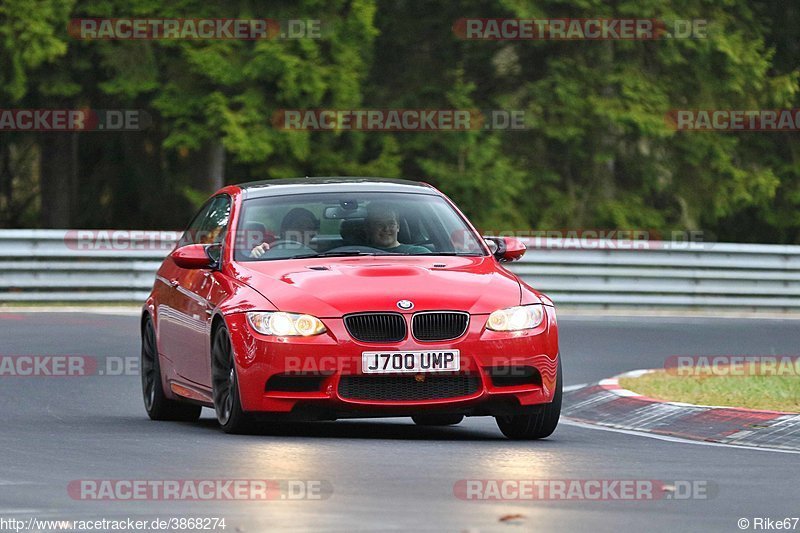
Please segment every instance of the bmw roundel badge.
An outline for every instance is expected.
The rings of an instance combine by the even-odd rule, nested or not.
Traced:
[[[402,310],[409,310],[413,308],[414,306],[413,302],[412,302],[408,300],[401,300],[397,302],[397,307],[401,309]]]

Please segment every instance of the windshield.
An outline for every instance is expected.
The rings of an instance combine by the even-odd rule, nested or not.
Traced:
[[[234,247],[235,260],[240,261],[257,261],[325,256],[370,255],[460,255],[472,256],[485,255],[477,236],[453,208],[441,196],[407,193],[357,193],[347,192],[290,195],[249,199],[243,202]]]

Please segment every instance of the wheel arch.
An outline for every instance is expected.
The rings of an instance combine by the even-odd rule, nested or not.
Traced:
[[[219,313],[215,313],[212,319],[210,330],[210,342],[213,347],[213,340],[217,330],[221,325],[227,325],[223,314]]]
[[[145,309],[142,313],[140,317],[140,332],[143,333],[145,325],[148,320],[152,321],[154,319],[153,318],[149,310]]]

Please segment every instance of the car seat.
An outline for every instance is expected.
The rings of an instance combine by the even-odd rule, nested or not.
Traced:
[[[340,234],[342,238],[342,243],[344,246],[355,245],[365,245],[368,241],[365,226],[365,219],[345,219],[341,221],[340,230]]]

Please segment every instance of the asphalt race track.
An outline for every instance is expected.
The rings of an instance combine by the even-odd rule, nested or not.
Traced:
[[[736,521],[758,517],[776,519],[800,516],[797,485],[800,478],[800,455],[669,441],[564,424],[547,441],[524,443],[505,441],[491,418],[472,418],[453,428],[419,428],[408,419],[370,420],[295,425],[262,435],[228,436],[217,429],[211,410],[205,410],[200,424],[151,422],[144,413],[138,376],[97,375],[88,377],[1,377],[0,482],[0,518],[39,519],[225,517],[227,532],[256,532],[276,530],[404,531],[740,531]],[[631,369],[663,366],[666,356],[678,354],[798,354],[800,327],[799,321],[755,319],[561,317],[561,343],[566,385],[587,383]],[[139,357],[138,321],[136,316],[64,313],[11,313],[0,314],[0,355],[86,355],[98,357]],[[253,501],[85,501],[67,491],[71,481],[84,480],[243,479],[312,480],[321,482],[320,499]],[[700,480],[710,487],[707,498],[609,501],[467,501],[454,496],[454,485],[463,479]]]

